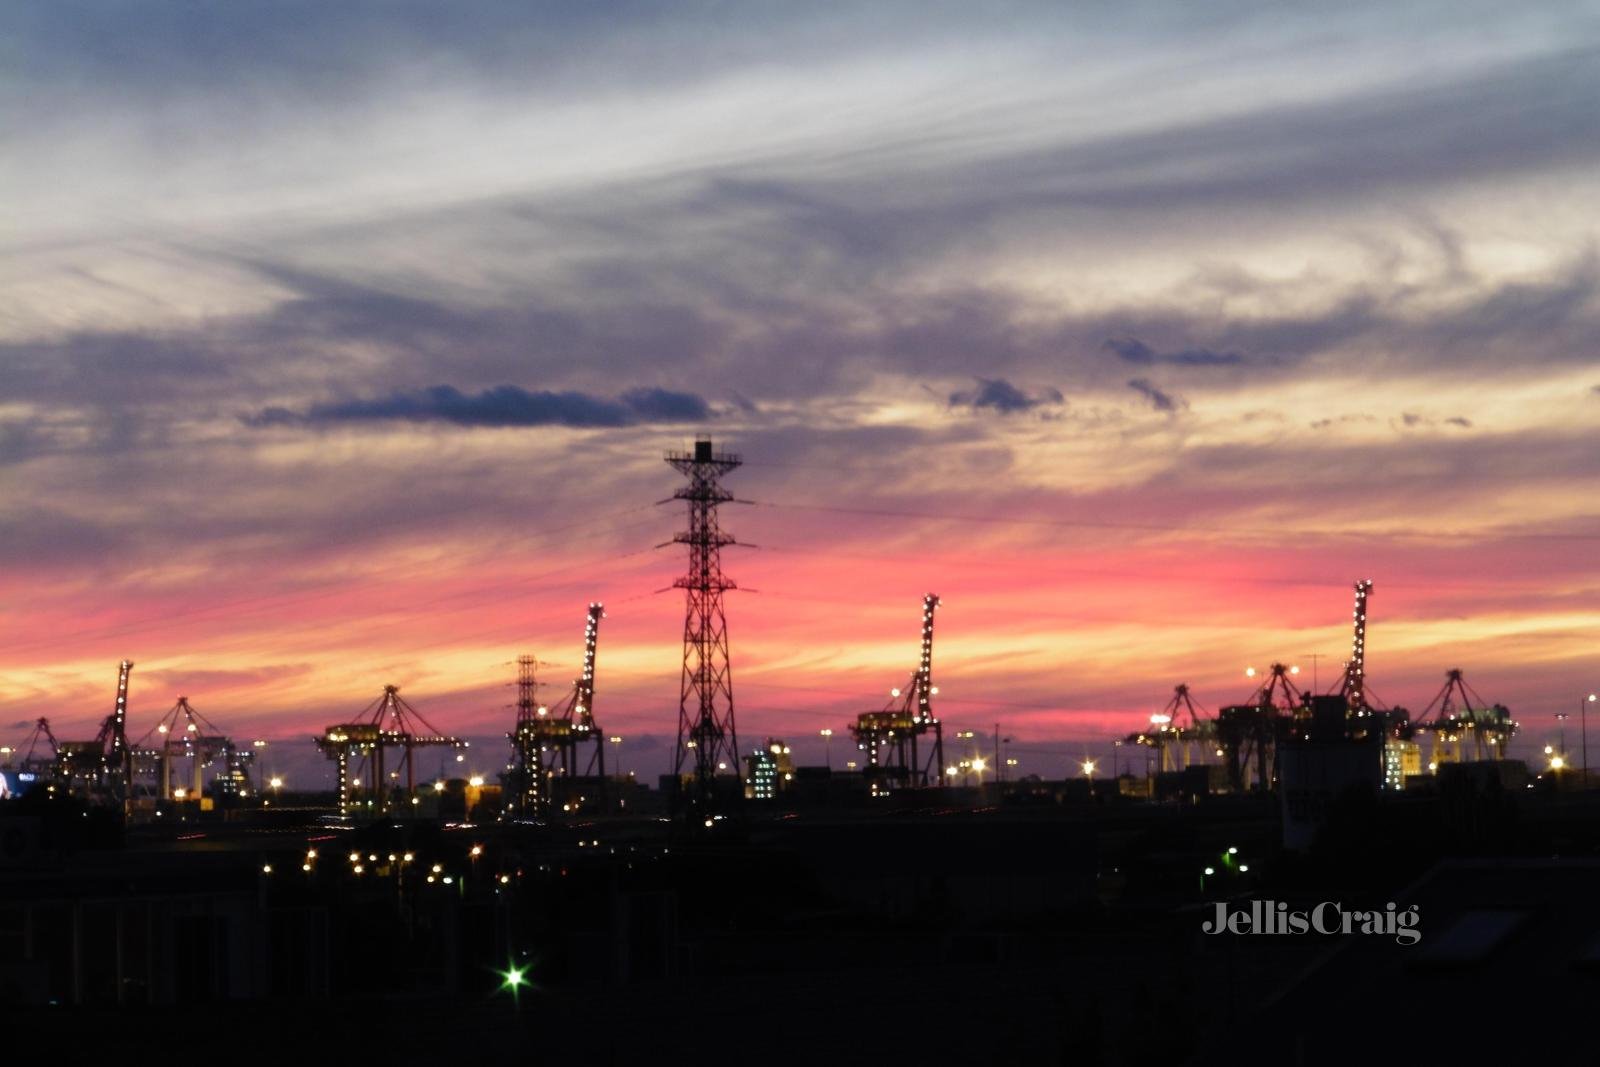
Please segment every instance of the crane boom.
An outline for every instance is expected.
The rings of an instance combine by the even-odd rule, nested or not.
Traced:
[[[575,683],[575,698],[573,710],[576,725],[583,730],[594,729],[593,706],[595,686],[595,664],[599,623],[605,616],[603,604],[596,602],[589,605],[586,627],[582,673]]]
[[[1365,685],[1365,646],[1367,605],[1373,586],[1372,580],[1366,579],[1354,584],[1355,596],[1353,618],[1353,640],[1351,656],[1345,668],[1340,691],[1352,711],[1361,711],[1369,708]]]

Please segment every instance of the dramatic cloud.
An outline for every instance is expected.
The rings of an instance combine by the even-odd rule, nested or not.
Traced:
[[[989,725],[995,710],[1041,737],[1125,734],[1178,678],[1220,703],[1242,697],[1236,664],[1346,647],[1344,585],[1357,573],[1378,580],[1372,662],[1386,699],[1426,700],[1444,667],[1469,660],[1483,690],[1544,720],[1582,681],[1596,633],[1594,369],[1600,361],[1600,13],[1582,4],[1268,4],[1006,5],[1003,19],[965,4],[503,4],[18,0],[0,7],[0,95],[29,103],[6,144],[7,226],[0,230],[1,722],[50,714],[90,737],[117,658],[140,662],[139,716],[203,679],[216,719],[287,737],[353,712],[391,680],[442,721],[503,741],[504,663],[529,650],[568,663],[589,601],[606,600],[605,724],[627,738],[671,737],[682,628],[678,554],[654,550],[683,520],[653,506],[682,482],[661,460],[703,429],[747,461],[730,479],[729,531],[763,549],[724,560],[745,589],[728,608],[742,703],[762,730],[802,739],[843,723],[912,664],[919,597],[941,591],[941,697],[952,720]]]
[[[1245,362],[1244,356],[1236,352],[1218,352],[1202,348],[1189,348],[1168,352],[1158,352],[1136,338],[1109,339],[1105,346],[1126,362],[1141,365],[1171,364],[1181,366],[1216,366],[1235,365]]]
[[[1034,409],[1042,405],[1064,403],[1064,397],[1060,391],[1052,388],[1045,388],[1030,395],[1003,379],[980,378],[975,379],[978,388],[954,392],[949,397],[949,406],[977,409],[991,409],[1003,415]]]
[[[1145,378],[1134,378],[1127,381],[1127,386],[1147,399],[1155,410],[1163,412],[1172,413],[1188,406],[1184,399],[1165,392]]]
[[[648,423],[702,423],[712,418],[711,407],[698,395],[653,388],[629,390],[614,400],[576,392],[531,392],[507,384],[469,395],[449,385],[439,385],[414,393],[394,394],[383,398],[317,404],[302,413],[275,406],[245,418],[248,424],[260,426],[404,419],[415,422],[439,421],[463,426],[496,427],[557,425],[581,428],[622,427]]]

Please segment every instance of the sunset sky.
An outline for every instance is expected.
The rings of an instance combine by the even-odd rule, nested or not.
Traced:
[[[1049,774],[1144,722],[1183,681],[1210,710],[1248,695],[1244,668],[1284,660],[1331,685],[1346,653],[1353,580],[1371,577],[1370,691],[1420,712],[1453,666],[1518,717],[1528,756],[1600,681],[1600,15],[1595,4],[1186,4],[785,4],[49,3],[0,8],[0,195],[0,726],[12,745],[44,714],[62,737],[89,737],[112,704],[117,659],[135,660],[130,734],[141,735],[181,695],[234,735],[298,741],[357,712],[392,681],[436,725],[472,737],[484,771],[501,758],[518,653],[538,654],[553,702],[578,669],[586,604],[604,601],[595,712],[634,770],[664,769],[676,724],[682,626],[681,547],[656,548],[685,522],[663,454],[704,434],[745,457],[723,523],[753,549],[728,551],[729,622],[741,747],[777,735],[819,763],[825,726],[842,765],[853,714],[879,707],[915,666],[921,595],[941,594],[934,672],[947,725],[1014,736],[1024,771]]]

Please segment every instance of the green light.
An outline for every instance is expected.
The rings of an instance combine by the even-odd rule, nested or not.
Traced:
[[[503,973],[505,989],[518,989],[526,983],[525,972],[523,968],[512,967]]]

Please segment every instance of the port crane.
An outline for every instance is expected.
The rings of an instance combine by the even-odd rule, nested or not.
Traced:
[[[328,726],[323,735],[313,739],[325,756],[336,761],[339,811],[342,818],[364,817],[379,818],[397,809],[407,813],[420,802],[416,792],[415,749],[430,747],[465,748],[468,742],[441,732],[399,695],[399,686],[385,685],[382,695],[352,722]],[[397,769],[390,769],[386,755],[390,749],[399,749]],[[404,796],[397,796],[401,768],[405,774]]]
[[[57,741],[54,776],[67,790],[92,802],[123,812],[131,784],[132,770],[131,752],[126,735],[127,704],[133,661],[124,660],[119,663],[116,693],[113,711],[104,719],[94,741]]]
[[[534,656],[519,656],[518,715],[514,731],[508,737],[512,743],[512,762],[505,777],[506,811],[516,817],[539,818],[554,814],[558,790],[568,795],[561,798],[561,808],[569,814],[589,805],[589,793],[557,787],[558,780],[568,785],[580,776],[598,779],[596,803],[604,807],[604,737],[594,717],[596,651],[600,621],[606,616],[602,603],[589,604],[585,630],[582,670],[564,699],[552,709],[537,701]],[[586,764],[580,772],[581,749],[592,745]]]
[[[1489,704],[1468,684],[1461,668],[1447,670],[1445,683],[1419,717],[1415,728],[1430,731],[1432,741],[1430,759],[1435,768],[1441,763],[1467,760],[1497,760],[1502,758],[1518,726],[1507,707],[1501,704]]]
[[[231,740],[189,704],[188,697],[179,695],[176,703],[157,724],[133,745],[133,756],[140,773],[153,772],[158,779],[158,800],[162,802],[187,799],[199,800],[204,792],[203,769],[220,757],[229,757],[235,754]],[[189,774],[186,782],[174,784],[174,767],[184,759],[189,760]]]
[[[891,701],[880,711],[861,713],[850,729],[858,747],[867,757],[864,773],[873,795],[883,795],[898,789],[942,783],[945,774],[941,724],[932,708],[932,697],[938,693],[931,674],[935,614],[941,599],[931,592],[923,598],[920,659],[906,687],[891,690]],[[918,742],[932,734],[926,757],[921,756]]]
[[[1173,694],[1161,711],[1151,715],[1149,728],[1127,735],[1122,743],[1147,747],[1157,753],[1160,772],[1185,769],[1193,762],[1193,746],[1200,744],[1203,752],[1215,746],[1217,739],[1215,722],[1204,715],[1193,699],[1187,683],[1174,686]]]

